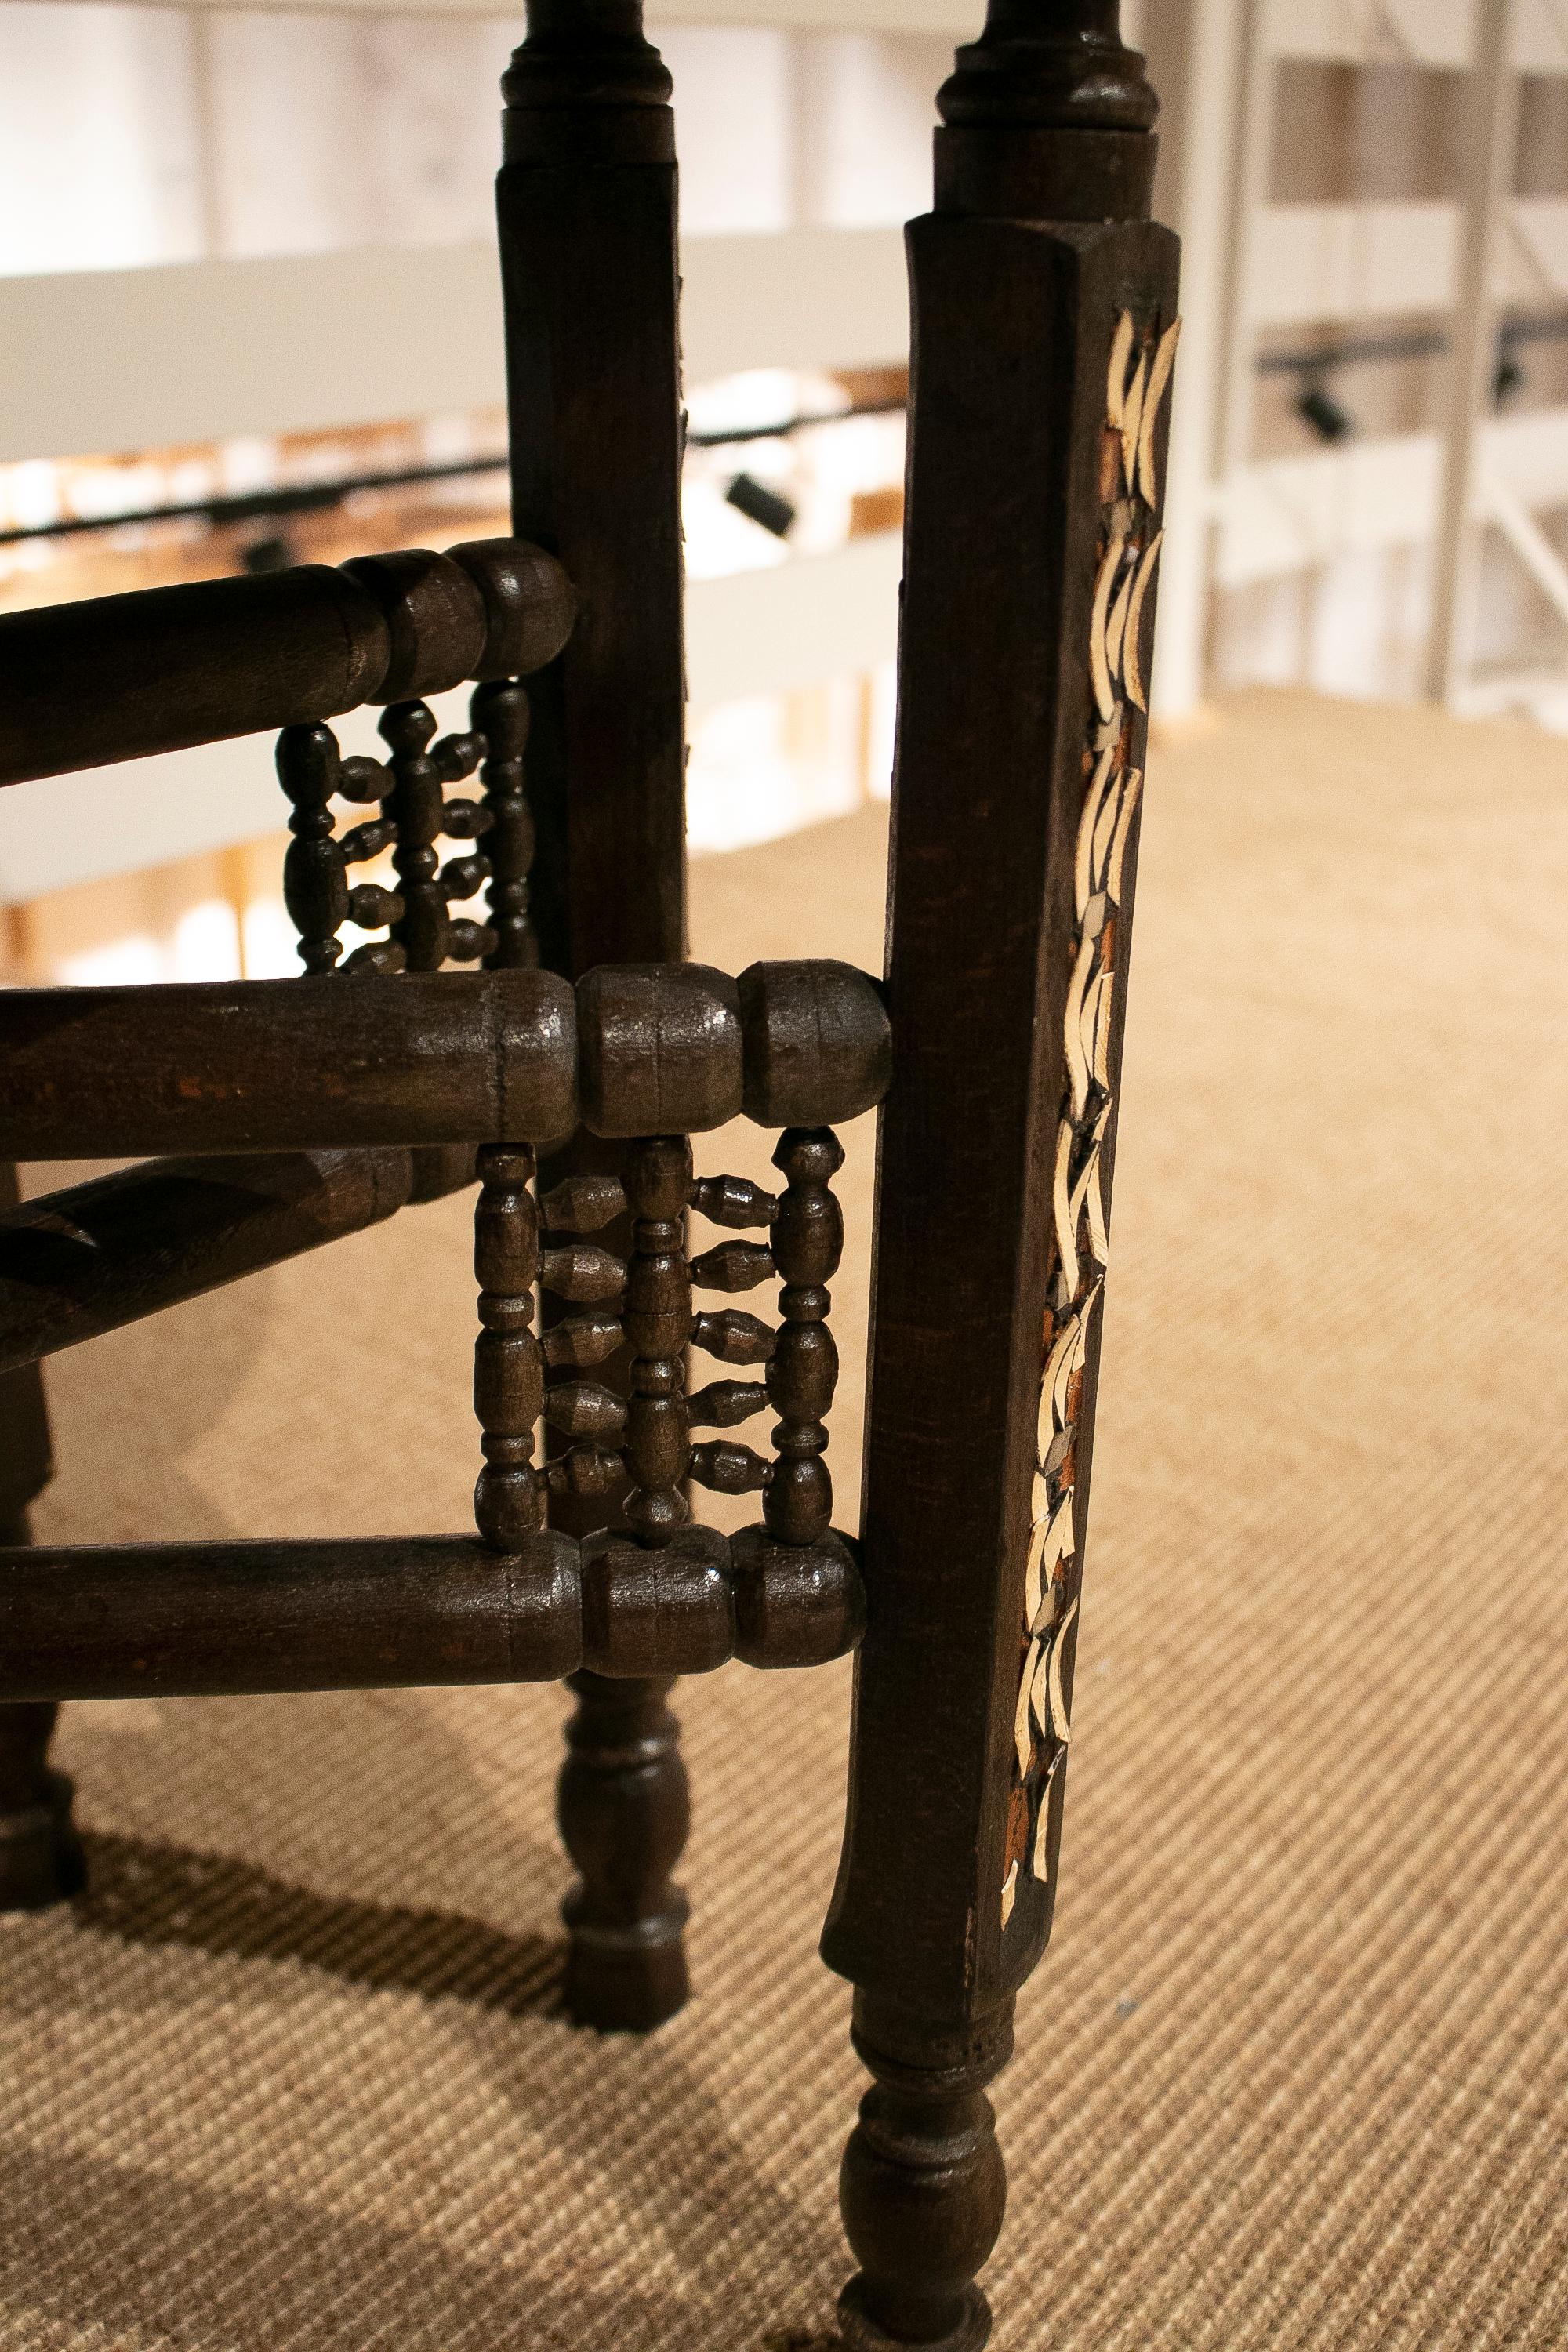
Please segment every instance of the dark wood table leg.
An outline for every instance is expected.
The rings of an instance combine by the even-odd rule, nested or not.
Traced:
[[[567,1754],[559,1782],[559,1818],[563,1839],[580,1879],[563,1908],[571,1937],[564,1996],[574,2019],[604,2031],[647,2031],[665,2021],[683,2006],[689,1988],[682,1934],[689,1905],[670,1878],[686,1843],[689,1817],[688,1779],[679,1753],[678,1722],[665,1702],[673,1685],[668,1679],[613,1680],[584,1672],[569,1679],[578,1704],[567,1729]]]
[[[910,229],[915,349],[888,981],[895,1071],[883,1118],[862,1552],[868,1622],[858,1660],[849,1823],[824,1956],[856,1985],[856,2044],[875,2079],[843,2165],[842,2211],[860,2268],[840,2305],[851,2352],[977,2352],[991,2326],[976,2277],[1002,2226],[1005,2181],[985,2088],[1009,2055],[1015,2000],[1049,1937],[1065,1780],[1098,1370],[1175,313],[1175,239],[1148,222],[1155,104],[1138,58],[1120,45],[1115,0],[992,0],[988,26],[942,93],[935,211]]]
[[[0,1706],[0,1910],[40,1908],[75,1895],[84,1882],[83,1858],[71,1820],[72,1782],[47,1761],[58,1710],[51,1704]],[[26,1507],[47,1485],[52,1468],[48,1423],[40,1369],[31,1364],[0,1378],[0,1545],[22,1545],[31,1541]],[[18,1206],[19,1193],[15,1164],[0,1160],[0,1212]]]
[[[845,2152],[840,2195],[846,2231],[861,2268],[841,2299],[840,2315],[849,2352],[883,2352],[887,2347],[935,2345],[944,2352],[978,2352],[990,2335],[990,2308],[975,2281],[1000,2236],[1007,2194],[1005,2168],[987,2088],[1012,2052],[1013,2001],[1009,2000],[974,2027],[946,2030],[870,1996],[858,1995],[853,2034],[855,2049],[874,2079]]]
[[[560,557],[579,595],[579,622],[562,658],[531,682],[527,778],[537,839],[530,887],[541,961],[574,981],[598,963],[679,961],[685,950],[684,694],[676,166],[668,74],[643,35],[639,0],[529,0],[529,34],[506,76],[505,157],[497,196],[507,323],[514,520],[518,531]],[[577,2021],[605,2029],[650,2027],[685,2000],[684,1902],[668,1882],[688,1831],[687,1782],[665,1681],[610,1683],[582,1675],[561,1789],[562,1833],[583,1877],[565,1908],[572,1937],[567,2000]],[[618,1522],[625,1486],[599,1497],[552,1497],[552,1522],[581,1537]],[[584,1134],[542,1175],[547,1188],[567,1173],[621,1172],[624,1151]],[[625,1390],[629,1356],[595,1367],[595,1378]],[[631,1238],[625,1223],[594,1238],[625,1256]]]
[[[47,1757],[59,1711],[53,1704],[0,1706],[0,1911],[40,1909],[76,1895],[85,1881],[82,1851],[72,1822],[73,1783],[68,1776],[50,1767]],[[8,1545],[26,1539],[13,1524],[1,1539]]]

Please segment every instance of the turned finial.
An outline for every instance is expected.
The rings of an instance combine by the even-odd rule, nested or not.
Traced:
[[[1027,128],[1148,131],[1158,115],[1158,97],[1145,77],[1143,56],[1122,44],[1119,24],[1119,0],[988,0],[987,22],[979,40],[958,51],[956,71],[938,94],[942,120],[951,125],[1003,124]]]
[[[671,95],[671,79],[657,49],[644,37],[641,0],[527,0],[528,36],[514,54],[501,87],[509,106],[582,109],[666,106]]]

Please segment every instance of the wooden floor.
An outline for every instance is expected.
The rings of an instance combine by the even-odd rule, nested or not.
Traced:
[[[1549,2352],[1568,2326],[1568,747],[1522,730],[1258,695],[1152,761],[1064,1882],[1054,1952],[1021,2006],[1019,2056],[998,2094],[1014,2197],[991,2284],[1005,2352]],[[0,1931],[0,2347],[17,2352],[827,2352],[840,2254],[834,2175],[860,2080],[846,2044],[847,1996],[813,1957],[837,1853],[847,1679],[723,1674],[683,1696],[698,1811],[689,1865],[697,2003],[648,2046],[597,2043],[552,2013],[563,1869],[549,1827],[559,1696],[476,1692],[77,1709],[63,1740],[90,1835],[94,1889],[76,1910]],[[466,1390],[473,1318],[463,1203],[422,1213],[55,1365],[60,1478],[39,1519],[52,1538],[348,1531],[463,1525],[476,1458]],[[697,869],[696,950],[730,968],[783,950],[880,959],[882,820],[874,813]],[[845,1517],[852,1508],[871,1136],[852,1136],[838,1449]],[[725,1138],[702,1164],[757,1168],[766,1143]]]

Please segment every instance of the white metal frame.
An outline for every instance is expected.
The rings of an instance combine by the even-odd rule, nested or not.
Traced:
[[[1567,622],[1568,575],[1533,513],[1561,499],[1548,469],[1533,477],[1516,460],[1548,430],[1568,444],[1568,411],[1509,421],[1492,417],[1489,393],[1500,301],[1545,283],[1568,295],[1568,206],[1512,199],[1507,181],[1517,136],[1521,73],[1568,74],[1568,8],[1563,0],[1174,0],[1210,47],[1206,78],[1192,77],[1183,133],[1184,170],[1205,176],[1205,227],[1188,216],[1180,224],[1209,240],[1199,282],[1199,331],[1184,340],[1181,400],[1194,402],[1184,461],[1171,487],[1180,515],[1163,606],[1165,651],[1158,706],[1170,716],[1192,708],[1201,694],[1215,583],[1268,573],[1267,541],[1273,539],[1273,577],[1324,561],[1326,520],[1337,509],[1365,543],[1433,545],[1434,620],[1427,666],[1429,693],[1457,710],[1479,707],[1471,664],[1481,532],[1497,527]],[[1268,206],[1279,60],[1294,56],[1365,63],[1392,58],[1440,69],[1467,67],[1474,79],[1471,160],[1463,205]],[[1382,255],[1368,304],[1376,310],[1448,309],[1456,344],[1455,394],[1446,434],[1346,445],[1287,459],[1253,459],[1257,338],[1261,320],[1340,316],[1340,256]],[[1203,386],[1218,377],[1215,412],[1202,415]],[[1210,288],[1222,288],[1223,323],[1215,329]],[[1213,469],[1204,480],[1200,452],[1208,435]],[[1479,699],[1496,707],[1495,684]],[[1228,174],[1223,201],[1211,192]]]

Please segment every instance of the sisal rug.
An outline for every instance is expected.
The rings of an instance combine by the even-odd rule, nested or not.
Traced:
[[[1568,2343],[1568,745],[1434,716],[1257,695],[1155,758],[1149,801],[1065,1873],[1054,1950],[1021,2004],[1018,2058],[997,2092],[1013,2201],[989,2284],[1004,2352],[1543,2352]],[[861,2079],[846,2044],[848,1995],[814,1957],[840,1827],[847,1674],[765,1678],[731,1668],[681,1696],[697,1819],[687,1863],[696,2001],[645,2046],[574,2034],[559,2017],[556,1907],[568,1878],[550,1823],[563,1697],[552,1691],[114,1705],[68,1713],[60,1749],[79,1781],[93,1887],[74,1910],[0,1925],[0,2347],[37,2352],[829,2352],[842,2254],[834,2179]],[[53,1539],[460,1528],[475,1466],[466,1202],[433,1209],[58,1360],[49,1370],[61,1473],[37,1519]],[[781,951],[879,960],[883,821],[875,812],[695,871],[695,949],[728,969]],[[840,1517],[853,1514],[872,1139],[862,1122],[845,1176],[853,1248],[841,1282]],[[763,1173],[766,1146],[749,1135],[710,1141],[701,1164]]]

